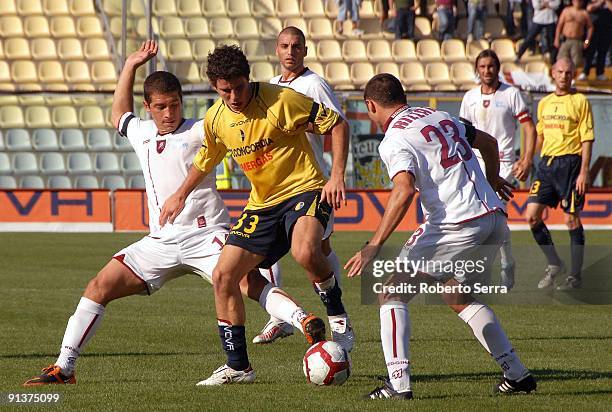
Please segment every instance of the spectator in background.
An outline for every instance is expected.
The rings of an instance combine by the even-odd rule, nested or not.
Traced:
[[[363,30],[359,29],[359,24],[360,20],[359,15],[359,11],[361,0],[336,0],[339,8],[338,13],[336,24],[336,30],[338,34],[343,34],[343,24],[347,17],[349,13],[352,21],[352,34],[355,36],[360,36],[364,34]]]
[[[605,70],[606,56],[612,42],[612,0],[593,0],[588,4],[586,9],[589,14],[593,24],[593,35],[590,43],[585,51],[585,62],[583,72],[579,75],[578,80],[586,80],[593,64],[594,58],[596,54],[596,70],[597,80],[602,81],[607,81],[608,79],[604,72]]]
[[[455,29],[456,4],[455,0],[436,0],[436,8],[438,17],[438,21],[439,39],[441,41],[453,38]]]
[[[414,0],[389,0],[390,9],[391,15],[395,17],[395,39],[414,39],[415,20],[417,7]]]
[[[385,29],[385,22],[389,17],[389,0],[380,0],[381,7],[381,11],[380,20],[381,29]]]
[[[480,40],[484,34],[484,28],[487,15],[486,0],[468,0],[467,11],[468,9],[467,36],[467,41],[476,40]]]
[[[527,49],[529,47],[534,45],[536,37],[542,32],[544,32],[543,39],[543,53],[550,53],[550,62],[556,62],[556,50],[554,46],[555,29],[557,18],[555,10],[560,6],[560,0],[532,0],[534,12],[532,22],[525,40],[518,50],[516,63],[519,63],[520,59]]]
[[[589,46],[593,32],[593,26],[587,11],[584,8],[583,0],[572,0],[572,5],[563,9],[558,22],[555,35],[554,47],[558,49],[558,58],[570,58],[576,67],[581,66],[583,62],[583,50]],[[561,44],[561,35],[564,39]]]

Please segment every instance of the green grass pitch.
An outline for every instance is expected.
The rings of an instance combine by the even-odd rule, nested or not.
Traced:
[[[411,356],[415,399],[404,406],[394,401],[367,401],[360,398],[377,385],[376,376],[386,373],[379,336],[378,308],[360,304],[360,280],[343,279],[344,298],[358,338],[353,354],[353,375],[342,387],[319,388],[307,384],[302,372],[302,357],[307,347],[300,334],[268,346],[249,345],[251,361],[259,377],[253,385],[206,388],[194,386],[225,360],[218,339],[211,286],[193,275],[174,280],[152,297],[130,297],[109,304],[104,322],[78,362],[77,385],[22,389],[22,382],[55,361],[66,324],[86,284],[115,251],[141,237],[137,234],[0,234],[2,264],[0,268],[0,392],[61,392],[61,410],[274,410],[278,411],[311,410],[419,410],[610,410],[612,389],[612,305],[523,304],[493,306],[522,360],[538,378],[539,388],[535,394],[503,397],[489,395],[501,372],[473,337],[469,328],[445,306],[416,304],[411,306],[412,329]],[[543,259],[528,232],[515,232],[512,239],[520,252],[516,290],[533,288],[543,270]],[[289,257],[282,260],[286,289],[310,310],[323,315],[323,308],[301,271]],[[332,241],[343,264],[365,242],[368,233],[336,233]],[[247,302],[247,334],[250,339],[264,324],[268,316],[253,302]],[[588,244],[610,245],[611,232],[592,231],[587,234]],[[567,244],[567,232],[554,232],[557,243]],[[399,245],[406,233],[394,235],[392,242]]]

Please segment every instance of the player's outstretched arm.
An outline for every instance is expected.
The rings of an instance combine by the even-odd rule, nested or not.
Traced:
[[[131,54],[127,58],[118,80],[117,86],[114,93],[111,111],[111,120],[116,129],[118,127],[120,118],[124,113],[133,111],[133,88],[136,70],[156,55],[158,50],[158,46],[156,42],[150,40],[143,42],[139,50]]]
[[[359,276],[362,272],[374,259],[383,245],[399,224],[405,215],[414,197],[416,190],[414,183],[414,176],[408,172],[400,172],[393,177],[393,188],[387,205],[380,224],[376,232],[366,246],[356,253],[346,264],[343,269],[349,269],[348,277]]]
[[[581,165],[580,172],[576,180],[576,185],[575,185],[578,195],[584,195],[588,188],[590,181],[589,172],[589,168],[592,152],[593,141],[586,141],[582,142]]]
[[[341,119],[331,128],[332,150],[332,168],[330,178],[322,190],[321,201],[325,201],[334,207],[334,209],[339,209],[342,204],[346,204],[346,192],[344,178],[348,154],[349,138],[349,126],[345,119]]]
[[[533,162],[533,158],[537,139],[536,128],[532,120],[531,119],[521,124],[525,138],[525,143],[521,157],[513,166],[513,173],[516,178],[521,181],[525,181],[529,175]]]
[[[164,226],[168,222],[172,224],[176,218],[184,208],[186,198],[204,178],[206,174],[196,167],[192,165],[185,179],[177,191],[169,197],[165,201],[160,214],[159,222],[160,226]]]
[[[486,177],[492,187],[500,196],[504,200],[508,200],[513,197],[512,192],[512,185],[503,178],[499,176],[499,154],[497,140],[485,132],[476,129],[475,137],[471,145],[480,151],[485,164]]]

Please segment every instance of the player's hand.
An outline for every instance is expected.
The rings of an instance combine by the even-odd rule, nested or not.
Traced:
[[[158,50],[158,44],[152,40],[148,40],[143,42],[138,50],[129,55],[126,60],[126,65],[129,64],[135,67],[139,67],[151,59],[157,54]]]
[[[553,43],[553,46],[557,49],[559,49],[560,45],[560,43],[559,39],[555,39]]]
[[[359,251],[345,264],[344,268],[349,270],[347,276],[350,277],[360,276],[364,268],[366,268],[376,257],[380,250],[381,246],[377,245],[370,245],[368,244]]]
[[[578,176],[576,180],[575,188],[578,195],[582,195],[581,196],[585,194],[588,188],[589,184],[589,177],[588,172],[581,172]]]
[[[172,224],[176,218],[180,213],[183,209],[185,205],[185,198],[181,193],[176,192],[169,197],[168,197],[163,206],[161,210],[159,221],[160,226],[164,226],[168,222]]]
[[[526,181],[529,175],[531,169],[532,163],[526,160],[518,160],[513,164],[512,171],[513,175],[520,181]]]
[[[500,176],[496,176],[498,177],[491,182],[490,183],[492,187],[498,194],[502,200],[507,201],[514,197],[512,192],[514,188],[512,184],[504,179]]]
[[[346,192],[344,178],[339,176],[337,177],[332,176],[322,189],[321,202],[326,202],[330,205],[336,210],[340,208],[342,204],[346,205]]]

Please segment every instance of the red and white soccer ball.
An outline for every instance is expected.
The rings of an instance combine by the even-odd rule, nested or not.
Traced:
[[[308,382],[318,385],[341,385],[350,377],[351,367],[348,353],[338,343],[331,341],[323,341],[315,344],[308,349],[303,360],[303,369]]]

